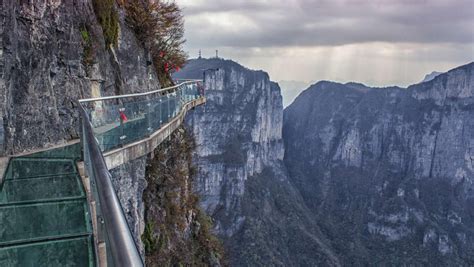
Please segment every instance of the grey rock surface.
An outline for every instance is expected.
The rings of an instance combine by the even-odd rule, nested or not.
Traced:
[[[131,161],[116,168],[111,170],[110,172],[112,176],[112,182],[115,188],[130,229],[141,254],[144,259],[145,253],[141,237],[145,227],[144,212],[145,210],[143,198],[143,193],[147,185],[145,177],[145,173],[147,161],[147,157],[143,157]]]

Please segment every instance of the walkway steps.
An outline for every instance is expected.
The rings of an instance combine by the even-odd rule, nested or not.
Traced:
[[[81,237],[70,238],[32,243],[10,246],[9,247],[0,249],[0,262],[1,266],[84,266],[93,266],[93,247],[90,235]]]
[[[70,159],[22,157],[23,158],[11,158],[3,183],[0,188],[0,266],[95,266],[91,220],[86,196],[74,160]]]
[[[80,187],[76,174],[66,174],[54,176],[37,177],[33,178],[11,179],[4,181],[3,189],[0,193],[0,206],[13,203],[17,204],[30,201],[43,201],[64,198],[71,198],[84,197],[84,194]]]
[[[15,158],[11,160],[10,166],[11,170],[7,170],[7,175],[6,179],[18,179],[38,177],[55,175],[76,173],[74,161],[67,159],[34,158]]]

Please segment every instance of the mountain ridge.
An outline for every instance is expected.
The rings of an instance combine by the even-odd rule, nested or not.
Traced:
[[[307,89],[284,112],[285,164],[289,171],[290,180],[301,193],[306,203],[319,217],[318,223],[324,233],[334,237],[332,244],[345,263],[350,262],[358,264],[384,264],[438,264],[467,266],[474,261],[474,251],[469,242],[473,237],[474,214],[469,207],[474,203],[473,192],[474,171],[472,164],[474,145],[474,100],[474,62],[456,68],[427,82],[410,86],[406,89],[396,88],[367,88],[365,92],[355,90],[344,84],[328,82],[318,83]],[[352,225],[351,230],[335,222],[342,222]],[[378,255],[371,261],[369,255]]]

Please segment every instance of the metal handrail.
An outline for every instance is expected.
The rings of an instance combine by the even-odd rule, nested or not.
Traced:
[[[107,245],[111,253],[114,266],[144,266],[138,250],[129,228],[119,200],[112,183],[111,179],[111,175],[107,168],[105,161],[93,133],[92,126],[85,111],[80,104],[79,110],[82,116],[83,138],[84,153],[88,153],[84,158],[88,158],[90,162],[87,167],[91,173],[89,173],[91,180],[95,182],[101,210],[107,231],[108,240]]]
[[[203,82],[203,80],[201,79],[176,79],[173,81],[179,82],[183,82],[181,83],[188,82]]]
[[[79,100],[79,103],[85,103],[89,102],[106,100],[115,99],[127,98],[130,97],[145,96],[156,93],[160,93],[176,89],[183,85],[188,84],[199,82],[202,82],[202,80],[188,80],[182,83],[169,87],[155,90],[147,92],[141,93],[130,94],[122,95],[107,96],[103,97],[93,98],[83,99]]]

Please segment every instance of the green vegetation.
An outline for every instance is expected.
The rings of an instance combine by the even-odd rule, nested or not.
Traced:
[[[223,264],[223,252],[222,245],[212,232],[212,221],[199,207],[199,199],[193,188],[196,170],[192,163],[192,152],[195,146],[194,141],[187,133],[184,128],[180,128],[172,135],[171,139],[161,144],[155,151],[155,156],[149,163],[146,170],[147,188],[144,193],[146,227],[142,237],[145,247],[147,266],[208,266],[217,264]]]
[[[84,42],[89,43],[91,42],[90,36],[88,31],[85,27],[81,29],[81,35]]]
[[[145,226],[144,233],[143,233],[141,238],[143,243],[145,247],[145,252],[147,253],[151,252],[155,250],[158,242],[157,241],[156,237],[153,236],[154,227],[154,223],[152,222],[147,222]]]
[[[91,35],[86,26],[82,26],[80,30],[83,46],[83,63],[86,68],[90,66],[94,63],[95,51],[93,44],[93,41]]]
[[[117,11],[114,5],[115,0],[92,0],[94,11],[98,20],[101,25],[106,45],[111,47],[111,45],[116,46],[118,41],[119,23],[119,19]]]
[[[172,84],[170,73],[182,67],[187,59],[187,54],[183,51],[182,46],[185,42],[184,35],[184,26],[183,17],[181,11],[175,2],[171,1],[164,1],[160,0],[156,1],[145,0],[143,1],[127,1],[125,5],[127,22],[133,29],[138,40],[143,43],[146,49],[150,52],[157,76],[162,86],[168,86]]]

